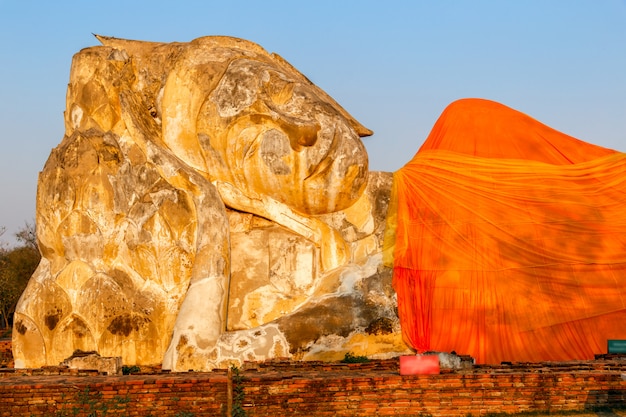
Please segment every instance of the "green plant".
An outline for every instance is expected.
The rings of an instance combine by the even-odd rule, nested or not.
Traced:
[[[122,371],[123,375],[128,375],[138,373],[141,371],[140,367],[135,365],[131,366],[124,365],[123,367],[122,365]]]
[[[75,417],[79,415],[85,415],[88,417],[93,417],[106,416],[112,413],[118,416],[127,416],[127,413],[120,413],[120,411],[127,411],[126,404],[131,401],[129,397],[116,396],[112,399],[107,401],[103,401],[102,393],[98,392],[92,392],[88,385],[83,391],[78,393],[77,399],[77,403],[72,404],[71,409],[66,408],[65,395],[62,395],[62,404],[63,409],[56,411],[52,417]]]
[[[181,410],[174,414],[174,417],[195,417],[195,415],[193,412],[185,410]],[[175,396],[171,398],[173,399],[171,400],[177,403],[177,408],[180,408],[180,405],[178,405],[178,402],[181,401],[181,397]]]
[[[343,363],[366,363],[370,361],[370,359],[366,356],[359,356],[355,355],[351,352],[347,352],[344,357],[341,361]]]
[[[244,377],[240,373],[239,367],[233,366],[231,368],[232,373],[233,393],[233,399],[231,417],[246,417],[247,413],[243,407],[243,403],[245,398],[244,386],[243,385]]]
[[[495,412],[489,412],[483,415],[486,417],[530,417],[537,416],[541,417],[549,415],[552,416],[559,416],[568,417],[578,415],[586,415],[592,413],[606,413],[612,415],[617,415],[613,411],[625,410],[626,406],[619,405],[607,406],[603,405],[599,406],[592,405],[579,410],[541,410],[523,411],[515,413]],[[472,414],[468,413],[465,417],[472,417]]]

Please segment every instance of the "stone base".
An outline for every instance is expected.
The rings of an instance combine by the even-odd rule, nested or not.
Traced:
[[[76,351],[73,355],[62,362],[60,366],[66,366],[71,369],[84,370],[97,370],[100,374],[115,375],[122,375],[122,357],[102,357],[95,352],[86,352]]]

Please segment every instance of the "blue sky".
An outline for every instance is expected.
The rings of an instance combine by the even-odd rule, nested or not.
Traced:
[[[559,130],[592,143],[626,152],[626,0],[543,0],[339,1],[163,1],[159,0],[55,1],[0,0],[0,207],[0,225],[8,228],[1,240],[12,243],[12,234],[34,217],[37,176],[52,149],[62,140],[64,101],[72,55],[82,48],[98,44],[92,33],[152,41],[188,41],[205,35],[227,35],[249,39],[283,56],[329,94],[375,134],[364,140],[369,153],[371,170],[396,171],[414,155],[445,105],[461,97],[481,97],[499,101],[526,113]]]

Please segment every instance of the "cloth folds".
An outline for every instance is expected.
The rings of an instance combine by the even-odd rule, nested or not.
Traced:
[[[586,143],[550,128],[524,114],[492,101],[477,99],[465,99],[453,103],[445,110],[422,147],[411,161],[394,174],[394,184],[385,240],[385,261],[394,267],[394,287],[398,296],[398,309],[405,341],[418,351],[437,350],[471,355],[480,363],[497,363],[503,361],[526,361],[591,359],[596,354],[606,352],[607,339],[625,339],[626,333],[626,154]]]

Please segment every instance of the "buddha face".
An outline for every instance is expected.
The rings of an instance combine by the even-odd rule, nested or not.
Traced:
[[[367,180],[367,154],[355,127],[356,122],[325,93],[292,68],[272,60],[243,57],[231,61],[217,84],[201,106],[196,126],[199,140],[210,173],[217,179],[229,181],[248,196],[266,195],[303,213],[312,214],[328,213],[347,208],[355,202],[364,190]]]

